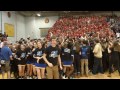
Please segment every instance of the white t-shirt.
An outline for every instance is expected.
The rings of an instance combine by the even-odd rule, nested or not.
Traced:
[[[120,37],[120,33],[116,33],[116,36],[119,37]]]
[[[3,46],[3,42],[0,43],[0,48],[4,47]]]

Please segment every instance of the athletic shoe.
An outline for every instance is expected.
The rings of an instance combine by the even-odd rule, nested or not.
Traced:
[[[69,79],[73,79],[73,77],[69,77]]]
[[[63,79],[67,79],[69,78],[64,75],[62,78]]]
[[[66,79],[65,76],[66,75],[62,76],[62,79]]]
[[[27,80],[28,79],[31,77],[27,76]]]
[[[29,77],[29,79],[32,79],[32,77]]]

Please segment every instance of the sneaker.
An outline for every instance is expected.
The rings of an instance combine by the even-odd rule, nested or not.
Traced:
[[[64,75],[62,78],[63,79],[67,79],[69,78]]]
[[[29,75],[28,77],[27,75],[27,79],[30,79]]]
[[[38,79],[35,75],[34,79]]]
[[[69,79],[73,79],[73,77],[69,77]]]
[[[67,76],[65,79],[69,79]]]
[[[37,78],[35,77],[37,76],[33,76],[33,79]]]
[[[32,77],[29,77],[29,79],[32,79]]]
[[[66,75],[62,76],[62,79],[66,79],[65,76]]]

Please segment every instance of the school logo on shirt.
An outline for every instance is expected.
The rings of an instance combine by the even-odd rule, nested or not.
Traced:
[[[32,51],[31,51],[27,53],[30,54],[28,55],[32,54]]]
[[[58,57],[58,51],[52,51],[50,55],[50,57],[54,58],[57,57]]]
[[[82,56],[86,56],[87,54],[87,52],[88,48],[86,47],[87,48],[82,48],[82,53],[81,51]]]
[[[73,47],[73,50],[76,50],[76,47]]]
[[[37,54],[37,56],[42,56],[42,54],[43,56],[42,51],[38,51]]]
[[[70,49],[66,48],[65,50],[64,48],[64,52],[70,53]]]
[[[27,54],[23,53],[21,54],[21,58],[25,58],[25,55]]]

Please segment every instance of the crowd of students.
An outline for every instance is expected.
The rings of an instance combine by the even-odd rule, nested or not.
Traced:
[[[118,70],[120,75],[120,40],[119,38],[111,37],[99,39],[99,34],[98,32],[98,37],[94,38],[88,38],[84,39],[78,38],[74,38],[66,37],[68,38],[58,37],[52,36],[50,40],[46,39],[34,39],[26,41],[21,39],[20,41],[15,43],[16,44],[11,44],[5,41],[4,42],[0,52],[1,65],[1,69],[3,78],[4,78],[4,72],[6,71],[10,71],[8,75],[8,78],[10,78],[10,74],[12,74],[13,73],[15,78],[24,79],[22,78],[29,79],[33,79],[31,78],[38,79],[59,79],[59,78],[63,79],[70,78],[78,78],[84,76],[84,75],[88,77],[92,74],[102,73],[103,74],[109,70],[109,72],[108,76],[111,76],[112,71]],[[5,61],[3,64],[3,60]],[[10,68],[9,66],[10,63]]]
[[[111,30],[110,23],[105,19],[107,18],[103,16],[101,17],[95,16],[97,17],[84,17],[74,18],[68,17],[60,18],[55,24],[49,31],[47,37],[43,39],[33,39],[27,38],[27,40],[23,39],[20,40],[15,43],[9,43],[8,41],[2,40],[0,51],[0,62],[1,66],[2,78],[4,78],[4,72],[7,71],[8,78],[11,78],[11,74],[14,74],[14,78],[19,79],[66,79],[77,78],[85,76],[88,77],[91,75],[95,75],[99,73],[103,74],[108,71],[108,76],[111,77],[111,73],[112,73],[116,70],[118,70],[120,76],[120,38],[116,37],[115,33]]]

